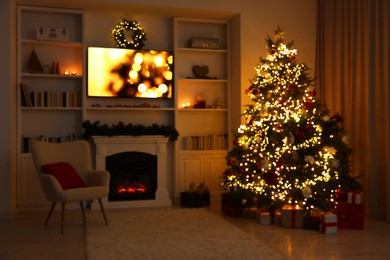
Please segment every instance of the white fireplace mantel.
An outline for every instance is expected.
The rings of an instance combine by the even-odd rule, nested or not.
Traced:
[[[95,161],[97,170],[106,170],[106,157],[115,154],[125,152],[142,152],[158,156],[157,157],[157,188],[154,200],[141,200],[119,201],[106,201],[105,204],[107,208],[120,208],[141,207],[164,206],[169,206],[172,204],[167,187],[167,145],[169,138],[164,136],[156,135],[146,136],[91,136],[95,145]]]

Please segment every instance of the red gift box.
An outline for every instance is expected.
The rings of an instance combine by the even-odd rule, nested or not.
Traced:
[[[341,229],[364,229],[364,209],[363,204],[352,204],[345,202],[339,202],[337,206],[337,216],[340,230]]]
[[[297,228],[302,228],[303,226],[303,209],[298,206],[294,205],[286,205],[282,207],[281,219],[281,223],[282,227]]]
[[[347,196],[347,202],[350,204],[355,204],[360,205],[358,204],[363,204],[363,193],[360,191],[356,191],[354,192],[349,192]]]

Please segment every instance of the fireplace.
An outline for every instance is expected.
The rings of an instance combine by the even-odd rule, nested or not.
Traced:
[[[106,168],[110,173],[110,189],[108,197],[108,201],[144,200],[151,199],[155,199],[155,194],[157,187],[157,156],[141,152],[124,152],[115,154],[106,157]]]
[[[164,206],[171,206],[171,201],[167,187],[167,149],[168,137],[160,136],[92,136],[95,147],[95,161],[97,170],[108,170],[111,176],[109,196],[106,198],[105,207],[110,208],[139,207]]]

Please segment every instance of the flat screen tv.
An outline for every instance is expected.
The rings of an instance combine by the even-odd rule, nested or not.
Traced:
[[[172,98],[173,78],[173,55],[171,51],[153,50],[138,50],[118,48],[92,47],[88,47],[88,51],[87,55],[88,65],[87,91],[89,97],[107,97],[130,98]]]

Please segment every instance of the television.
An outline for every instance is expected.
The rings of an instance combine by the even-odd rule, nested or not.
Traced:
[[[173,55],[172,51],[158,50],[141,50],[117,48],[95,47],[88,47],[87,52],[87,91],[88,97],[107,97],[130,98],[150,98],[159,99],[157,98],[167,99],[172,98],[173,78]]]

